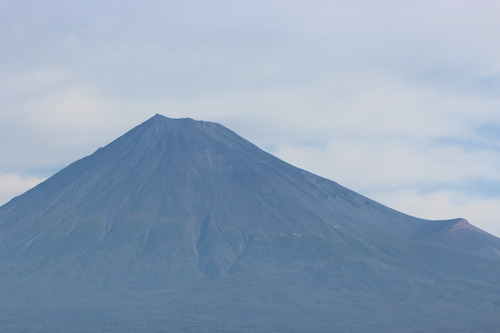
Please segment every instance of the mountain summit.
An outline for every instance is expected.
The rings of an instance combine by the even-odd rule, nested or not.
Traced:
[[[292,166],[262,150],[219,124],[188,119],[172,119],[156,115],[105,147],[65,168],[44,182],[0,208],[0,329],[13,332],[38,330],[110,332],[159,331],[199,332],[320,332],[345,331],[452,332],[463,331],[492,332],[500,326],[497,314],[500,304],[500,240],[460,219],[432,221],[415,218],[386,207],[328,180]]]

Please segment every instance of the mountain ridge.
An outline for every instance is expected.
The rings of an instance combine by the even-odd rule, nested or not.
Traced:
[[[258,329],[289,331],[296,325],[303,330],[329,331],[333,327],[343,331],[444,331],[441,317],[453,323],[452,328],[463,330],[473,327],[488,332],[499,325],[493,304],[500,300],[500,270],[494,249],[500,249],[499,239],[474,229],[463,219],[432,221],[415,218],[391,209],[331,181],[295,167],[271,155],[219,124],[185,118],[178,120],[156,115],[95,152],[71,164],[31,190],[0,207],[0,287],[0,297],[8,301],[0,302],[0,322],[9,322],[17,328],[25,321],[27,331],[41,325],[39,316],[46,316],[59,325],[44,323],[51,330],[82,329],[82,319],[62,320],[56,313],[67,306],[94,314],[85,320],[93,324],[92,331],[105,330],[102,322],[118,327],[116,331],[131,329],[146,317],[151,318],[151,331],[162,329],[198,332],[205,326],[207,331],[264,331]],[[470,323],[457,322],[456,313],[467,310],[479,298],[483,305],[475,307]],[[50,304],[46,309],[32,309],[30,299],[37,304]],[[420,321],[420,327],[402,329],[405,321],[416,324]],[[329,318],[332,307],[345,317]],[[219,323],[227,321],[228,329]]]

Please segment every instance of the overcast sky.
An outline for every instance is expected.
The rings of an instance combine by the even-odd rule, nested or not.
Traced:
[[[300,0],[112,1],[0,0],[0,205],[23,192],[73,161],[91,153],[156,113],[171,117],[187,117],[221,123],[268,151],[293,164],[330,179],[400,211],[423,218],[442,219],[461,217],[500,237],[500,1],[470,1]]]

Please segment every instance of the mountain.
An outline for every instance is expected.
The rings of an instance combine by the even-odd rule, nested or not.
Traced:
[[[418,219],[393,210],[330,181],[290,165],[267,153],[219,124],[188,119],[171,119],[158,114],[95,153],[70,165],[36,187],[0,207],[0,332],[333,332],[498,332],[500,325],[500,240],[460,219],[437,221]]]

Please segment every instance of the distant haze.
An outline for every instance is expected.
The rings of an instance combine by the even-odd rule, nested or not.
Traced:
[[[0,205],[23,192],[81,156],[90,154],[130,128],[157,113],[172,117],[189,117],[222,123],[269,152],[293,164],[330,179],[403,212],[429,219],[467,218],[470,222],[496,235],[500,235],[500,37],[500,2],[492,1],[273,1],[35,1],[1,0],[0,9]]]

